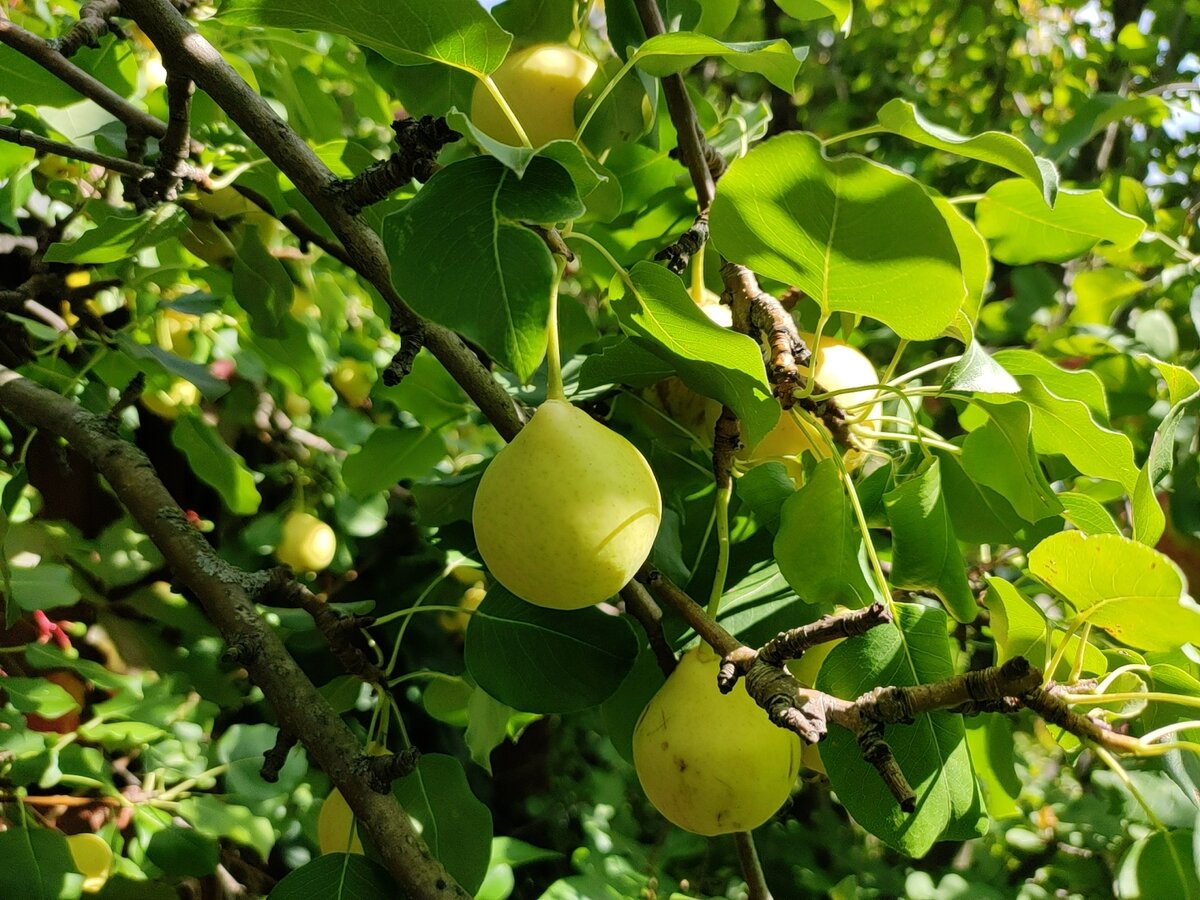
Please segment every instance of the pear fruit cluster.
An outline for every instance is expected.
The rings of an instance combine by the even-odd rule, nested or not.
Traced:
[[[796,734],[776,727],[746,691],[741,680],[729,694],[721,694],[716,683],[720,659],[704,644],[685,653],[674,671],[645,708],[634,730],[633,747],[635,768],[642,788],[654,806],[672,823],[690,832],[707,836],[751,830],[766,822],[787,800],[798,773],[802,746]]]
[[[481,557],[496,580],[515,595],[539,606],[569,610],[587,607],[611,597],[629,581],[648,556],[661,522],[661,496],[650,465],[632,444],[565,400],[547,399],[512,442],[498,453],[480,480],[473,507],[474,534]]]

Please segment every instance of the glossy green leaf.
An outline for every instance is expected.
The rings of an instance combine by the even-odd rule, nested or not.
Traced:
[[[195,794],[179,802],[179,814],[203,835],[223,841],[230,841],[251,847],[264,859],[268,857],[275,842],[275,832],[270,819],[254,814],[251,810],[227,799],[208,794]]]
[[[477,684],[501,702],[525,712],[560,713],[582,709],[602,703],[618,688],[637,656],[637,641],[626,619],[606,615],[594,608],[568,612],[537,607],[514,596],[499,585],[493,585],[473,617],[467,629],[464,656],[468,671]]]
[[[336,5],[314,4],[299,0],[230,0],[221,7],[220,21],[228,25],[254,25],[341,34],[401,65],[413,65],[435,61],[474,72],[492,73],[504,59],[512,38],[475,0],[439,0],[435,3],[406,3],[400,6],[386,0],[350,0]]]
[[[1057,499],[1062,505],[1064,518],[1077,528],[1088,534],[1120,534],[1119,527],[1110,514],[1101,503],[1089,495],[1077,492],[1070,491],[1057,494]]]
[[[965,718],[967,739],[975,772],[981,783],[988,812],[991,818],[997,820],[1011,818],[1021,813],[1017,800],[1023,787],[1016,771],[1012,719],[1008,716],[992,713]]]
[[[71,695],[61,686],[44,678],[31,678],[14,676],[0,677],[0,688],[7,693],[9,702],[19,711],[25,713],[35,713],[47,719],[56,719],[69,712],[80,710],[80,706]]]
[[[1037,156],[1017,138],[1004,132],[990,131],[974,136],[965,136],[927,120],[912,102],[897,98],[890,101],[879,110],[878,120],[884,130],[903,136],[917,143],[1000,167],[1021,176],[1038,188],[1047,204],[1054,205],[1058,187],[1058,172],[1050,160]]]
[[[1015,543],[1028,524],[1016,513],[1008,498],[996,491],[975,481],[965,470],[962,463],[962,456],[936,447],[933,451],[941,463],[944,497],[956,534],[960,540],[970,543]]]
[[[1069,315],[1070,321],[1082,324],[1108,325],[1116,311],[1129,299],[1142,291],[1147,286],[1132,273],[1125,269],[1105,267],[1097,269],[1082,271],[1076,274],[1071,284],[1071,288],[1075,296],[1075,303]]]
[[[884,734],[918,799],[914,813],[902,812],[875,769],[863,759],[854,735],[845,729],[831,728],[821,747],[821,757],[838,798],[858,823],[889,845],[913,857],[922,857],[937,840],[964,839],[983,833],[986,825],[961,715],[943,712],[919,715],[912,724],[887,726]],[[833,649],[819,671],[816,688],[850,701],[880,685],[913,685],[950,677],[954,672],[946,630],[946,614],[938,609],[898,603],[898,623],[873,629],[865,635],[847,640]]]
[[[202,835],[190,828],[170,827],[155,833],[151,838],[146,849],[147,858],[170,875],[200,878],[213,874],[219,862],[219,848],[216,840]]]
[[[1121,535],[1086,535],[1078,531],[1067,531],[1046,538],[1029,553],[1029,572],[1072,604],[1077,613],[1073,621],[1089,623],[1131,647],[1148,650],[1172,650],[1186,643],[1200,643],[1200,608],[1185,593],[1184,579],[1178,567],[1166,555]]]
[[[391,900],[395,895],[395,881],[381,865],[361,854],[330,853],[320,855],[291,872],[273,888],[268,896],[269,900],[310,900],[316,896],[330,900]]]
[[[949,229],[958,253],[967,293],[961,308],[954,320],[946,329],[945,334],[967,344],[971,343],[977,318],[992,276],[992,264],[987,242],[969,218],[961,212],[960,207],[943,196],[931,193],[934,203]]]
[[[989,241],[995,259],[1010,265],[1023,265],[1039,261],[1064,262],[1086,253],[1102,242],[1121,248],[1131,247],[1145,229],[1145,222],[1114,207],[1099,191],[1060,190],[1053,210],[1047,206],[1038,188],[1025,179],[1009,179],[993,185],[976,206],[976,226]]]
[[[73,263],[108,263],[130,258],[144,249],[152,247],[183,232],[187,226],[188,217],[180,208],[167,204],[139,213],[94,201],[86,206],[87,217],[97,224],[72,241],[52,244],[46,251],[44,258],[46,262]]]
[[[1193,860],[1193,832],[1186,830],[1175,830],[1168,832],[1156,831],[1136,841],[1129,849],[1118,865],[1115,882],[1117,895],[1124,900],[1151,900],[1168,897],[1192,897],[1200,895],[1200,878]]]
[[[1031,523],[1059,512],[1062,508],[1044,474],[1034,451],[1032,439],[1032,413],[1025,403],[996,404],[977,400],[977,406],[988,413],[988,422],[972,431],[963,442],[962,465],[967,474],[979,484],[988,486],[1004,497],[1024,520]]]
[[[586,389],[612,384],[624,384],[637,387],[646,387],[673,374],[675,370],[673,366],[634,339],[622,337],[597,353],[589,354],[582,364],[578,387]]]
[[[0,856],[6,863],[0,867],[0,896],[18,898],[25,900],[61,900],[65,897],[78,897],[83,878],[76,869],[64,834],[56,829],[16,826],[0,833]]]
[[[578,216],[584,211],[568,172],[555,162],[540,157],[533,160],[522,179],[495,159],[475,157],[450,165],[436,173],[410,203],[384,221],[383,239],[392,263],[393,284],[416,311],[477,341],[496,359],[526,382],[544,357],[554,263],[543,239],[519,222],[554,223]]]
[[[272,255],[264,245],[255,227],[248,227],[244,232],[233,261],[233,294],[236,301],[249,315],[251,327],[256,336],[282,340],[286,335],[285,324],[289,322],[294,290],[292,281],[283,263]]]
[[[41,609],[46,610],[75,604],[81,597],[79,589],[75,586],[70,568],[57,563],[43,562],[33,567],[12,566],[9,570],[10,596],[20,608],[29,611]]]
[[[753,340],[716,324],[697,308],[678,277],[661,265],[641,261],[629,271],[635,290],[610,301],[624,331],[676,369],[679,376],[689,387],[730,407],[739,417],[748,443],[755,444],[772,429],[778,420],[780,409],[770,389],[760,351]]]
[[[1068,399],[1078,400],[1086,404],[1101,424],[1107,424],[1109,412],[1107,399],[1103,382],[1094,372],[1086,369],[1071,370],[1060,367],[1037,351],[1016,347],[1000,349],[994,355],[993,359],[1015,377],[1026,375],[1034,376],[1047,388],[1059,396]]]
[[[989,588],[983,601],[990,614],[990,623],[996,642],[995,664],[999,665],[1016,656],[1022,656],[1037,668],[1044,670],[1053,654],[1061,646],[1064,635],[1062,631],[1051,630],[1045,614],[1034,602],[1019,591],[1009,582],[995,576],[984,576]],[[1107,669],[1107,662],[1103,653],[1088,641],[1083,650],[1083,672],[1089,675],[1102,675]],[[1069,640],[1058,667],[1051,677],[1066,678],[1080,651],[1080,638],[1077,634]]]
[[[879,597],[879,591],[873,579],[863,539],[834,460],[826,459],[819,463],[803,486],[792,494],[782,505],[779,529],[774,542],[774,552],[780,570],[798,596],[807,603],[858,608],[869,605]]]
[[[661,77],[688,69],[705,57],[719,57],[736,69],[761,75],[781,90],[791,91],[801,63],[807,52],[806,48],[793,48],[784,40],[775,40],[733,43],[722,42],[706,35],[692,32],[674,32],[654,36],[642,43],[633,56],[636,64],[651,75]]]
[[[959,622],[971,622],[978,616],[978,608],[966,578],[964,561],[942,493],[940,460],[933,458],[921,466],[915,475],[884,496],[884,504],[892,531],[893,551],[891,582],[896,588],[929,591],[938,597],[951,615]]]
[[[838,28],[848,34],[853,10],[852,0],[773,0],[777,5],[790,16],[802,21],[817,20],[832,16]]]
[[[959,392],[1018,393],[1021,387],[1010,374],[973,339],[966,347],[961,358],[950,368],[942,384],[942,390],[948,392]]]
[[[954,238],[940,211],[919,183],[902,173],[859,156],[826,157],[814,135],[789,132],[766,141],[732,164],[720,181],[710,216],[713,243],[723,255],[760,273],[803,289],[826,312],[844,311],[862,314],[882,321],[906,339],[935,338],[955,320],[966,298],[966,286]]]
[[[177,419],[171,433],[173,443],[187,458],[191,471],[202,481],[217,491],[226,507],[236,515],[251,515],[258,510],[261,500],[254,477],[242,457],[226,444],[217,430],[206,424],[198,416],[184,415]]]
[[[493,833],[492,816],[487,807],[472,792],[461,764],[453,757],[441,754],[423,754],[419,759],[416,770],[393,783],[393,792],[407,813],[420,823],[422,838],[432,853],[468,893],[473,894],[482,882],[487,870]]]
[[[401,480],[427,475],[446,454],[445,443],[441,433],[424,428],[397,428],[385,426],[376,429],[358,451],[349,455],[343,465],[342,474],[346,486],[355,497],[364,498],[376,492],[388,489]]]

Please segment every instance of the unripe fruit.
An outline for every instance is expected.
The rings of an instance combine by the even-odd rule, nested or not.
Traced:
[[[370,363],[360,360],[347,358],[339,361],[330,376],[333,387],[350,406],[360,407],[365,404],[371,392],[376,376],[376,370]]]
[[[66,840],[76,869],[84,876],[83,891],[91,893],[98,892],[104,885],[110,873],[113,859],[113,853],[109,845],[98,835],[89,832],[66,836]]]
[[[26,726],[31,730],[46,733],[67,734],[73,732],[79,727],[81,720],[80,711],[84,706],[87,689],[86,683],[73,671],[63,669],[50,671],[43,674],[46,680],[64,689],[77,704],[77,709],[66,712],[56,718],[51,719],[32,713],[25,713]]]
[[[318,845],[322,854],[331,853],[343,853],[364,854],[364,848],[358,836],[354,815],[340,791],[334,788],[322,804],[317,822]]]
[[[785,412],[773,430],[742,457],[753,463],[775,460],[783,461],[794,478],[802,476],[803,470],[794,458],[808,450],[818,459],[828,458],[829,450],[822,436],[814,427],[802,428],[791,413]],[[824,391],[837,391],[878,383],[878,374],[869,360],[855,348],[840,340],[822,337],[814,351],[815,365],[813,369],[816,381]],[[836,395],[835,400],[840,406],[847,407],[873,399],[878,394],[869,389]],[[865,420],[865,428],[878,431],[882,404],[875,403]],[[802,332],[801,337],[812,350],[813,335]],[[855,409],[847,415],[852,420],[863,413],[861,409]],[[870,446],[875,442],[866,438],[860,442]],[[807,375],[809,370],[801,368],[802,374]]]
[[[539,44],[510,54],[492,75],[492,79],[526,132],[532,146],[538,147],[557,139],[573,140],[576,128],[574,106],[576,98],[597,71],[597,62],[567,45]],[[510,145],[520,145],[520,140],[510,121],[485,86],[479,82],[474,89],[471,105],[471,119],[475,126],[494,139]]]
[[[275,551],[276,558],[282,563],[299,572],[324,570],[333,560],[337,547],[336,535],[331,527],[316,517],[306,512],[292,511],[284,518],[281,540]]]
[[[480,480],[473,507],[473,523],[478,550],[493,576],[512,593],[537,605],[560,609],[581,609],[611,597],[626,584],[648,556],[658,530],[662,510],[659,489],[648,463],[631,443],[564,400],[547,400],[511,443],[496,456]]]
[[[191,382],[181,378],[176,378],[167,390],[145,391],[141,398],[143,406],[162,418],[172,420],[176,419],[182,410],[196,406],[200,402],[200,390]]]
[[[674,672],[644,710],[636,726],[633,741],[634,763],[642,788],[655,807],[673,824],[697,834],[709,836],[754,829],[768,820],[788,798],[798,772],[802,744],[794,733],[776,727],[750,696],[741,680],[728,695],[722,695],[716,685],[720,659],[704,644],[684,654]]]

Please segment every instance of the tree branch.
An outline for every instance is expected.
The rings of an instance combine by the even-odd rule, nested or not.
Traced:
[[[362,209],[384,199],[396,190],[414,179],[421,182],[428,180],[439,167],[435,159],[443,146],[461,139],[461,134],[449,128],[443,118],[425,116],[420,119],[405,119],[394,122],[392,126],[398,149],[386,159],[369,167],[351,179],[338,183],[344,202],[349,213],[356,214]]]
[[[506,439],[512,439],[524,423],[512,399],[455,333],[439,325],[427,323],[409,308],[392,285],[388,260],[379,237],[364,221],[344,209],[338,180],[307,144],[278,117],[267,101],[252,90],[207,40],[200,36],[167,0],[126,0],[123,6],[155,44],[170,69],[178,69],[206,92],[315,206],[355,262],[354,268],[383,296],[397,320],[413,328],[424,328],[425,344]]]
[[[670,676],[677,664],[677,659],[666,638],[662,626],[662,611],[642,584],[635,579],[627,584],[620,593],[625,605],[625,611],[637,619],[646,632],[649,644],[664,675]]]
[[[267,582],[262,573],[241,572],[220,558],[199,532],[192,528],[140,449],[120,438],[103,419],[9,369],[0,367],[0,408],[26,423],[63,439],[97,468],[184,584],[192,591],[236,658],[276,711],[282,729],[302,737],[312,757],[337,785],[379,851],[385,866],[412,897],[441,899],[467,896],[433,857],[391,794],[377,792],[360,761],[361,748],[355,735],[312,684],[256,610],[255,596]]]
[[[124,159],[47,139],[27,130],[13,128],[5,125],[0,125],[0,140],[19,145],[29,147],[41,152],[78,160],[100,166],[117,173],[135,178],[143,178],[149,176],[153,171],[150,167]]]
[[[111,30],[110,19],[120,13],[120,0],[90,0],[81,7],[79,20],[73,25],[65,36],[51,41],[50,45],[65,57],[70,57],[83,46],[94,48],[99,47],[99,39]]]
[[[144,186],[144,191],[150,198],[174,201],[184,180],[190,178],[207,183],[207,176],[201,173],[199,179],[187,161],[190,147],[190,114],[194,85],[186,76],[171,70],[167,74],[166,83],[168,106],[168,117],[167,130],[159,145],[160,153],[150,183]]]

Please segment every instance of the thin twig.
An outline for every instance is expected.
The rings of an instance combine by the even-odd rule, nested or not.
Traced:
[[[650,647],[663,674],[669,677],[677,665],[677,659],[664,634],[662,623],[662,610],[641,583],[633,579],[620,592],[627,612],[639,621],[646,633]]]
[[[32,148],[43,153],[48,153],[101,166],[111,171],[136,178],[142,178],[151,174],[153,170],[147,166],[121,158],[51,140],[26,130],[0,125],[0,140]]]

